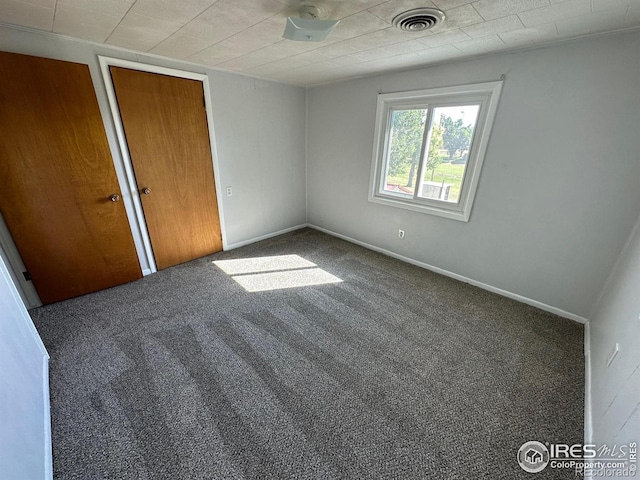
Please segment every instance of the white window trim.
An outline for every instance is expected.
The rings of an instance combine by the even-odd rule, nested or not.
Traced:
[[[436,88],[416,91],[378,94],[377,105],[373,157],[370,181],[369,201],[385,205],[397,207],[466,222],[469,220],[499,100],[503,82],[495,81],[466,85]],[[390,117],[389,112],[395,107],[422,107],[428,104],[430,109],[443,103],[452,104],[465,101],[481,104],[466,167],[458,203],[452,203],[444,201],[420,198],[402,199],[382,192],[382,185],[386,178],[383,171],[386,163],[384,156],[386,152]],[[418,180],[423,172],[417,170],[416,177]]]

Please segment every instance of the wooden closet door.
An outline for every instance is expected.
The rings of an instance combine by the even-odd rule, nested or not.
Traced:
[[[46,304],[138,279],[142,276],[97,101],[87,65],[0,52],[0,209],[42,302]],[[111,201],[111,195],[116,195],[118,201]]]
[[[198,81],[116,67],[110,67],[118,105],[141,199],[145,218],[157,267],[161,269],[222,250],[222,244],[209,135],[203,93],[202,83]]]

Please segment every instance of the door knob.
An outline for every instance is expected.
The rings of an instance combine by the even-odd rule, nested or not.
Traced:
[[[120,201],[120,195],[116,194],[111,194],[109,198],[112,202],[116,202]]]
[[[142,193],[146,195],[150,194],[151,193],[151,189],[147,187],[146,187],[142,189]]]

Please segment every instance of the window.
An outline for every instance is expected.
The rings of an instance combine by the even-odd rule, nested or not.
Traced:
[[[399,93],[382,94],[378,95],[374,152],[369,200],[375,202],[424,212],[463,221],[468,221],[500,93],[502,81],[478,84]]]

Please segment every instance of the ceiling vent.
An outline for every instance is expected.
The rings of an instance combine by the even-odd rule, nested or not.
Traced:
[[[393,26],[403,31],[412,32],[420,32],[428,30],[441,23],[445,18],[445,14],[440,10],[432,8],[419,8],[406,11],[396,16],[392,22]]]

